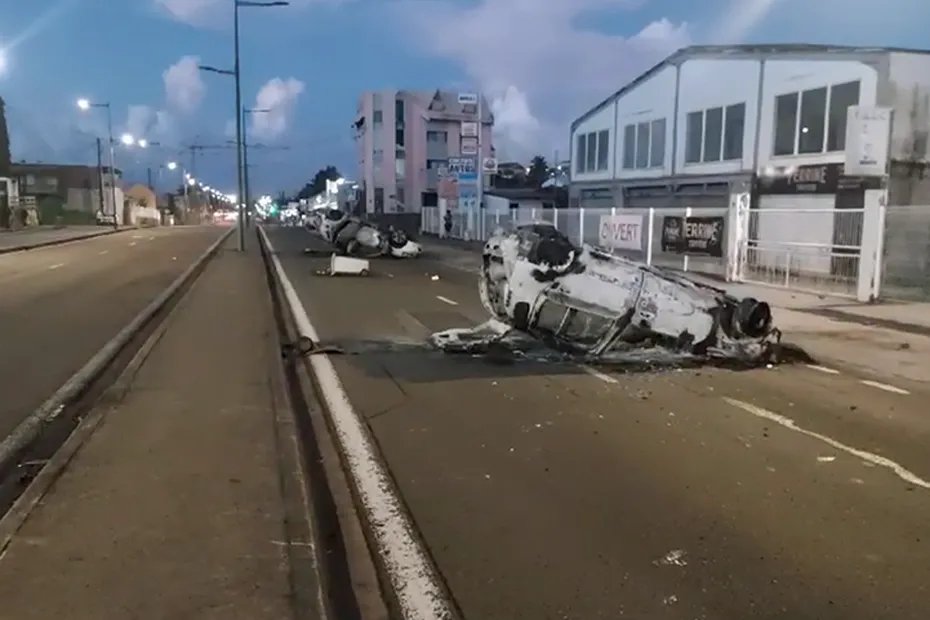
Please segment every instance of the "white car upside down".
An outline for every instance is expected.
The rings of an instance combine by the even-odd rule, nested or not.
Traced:
[[[309,216],[308,227],[333,246],[338,253],[348,256],[370,257],[385,256],[396,258],[416,258],[422,253],[422,247],[401,230],[392,228],[385,231],[359,217],[351,216],[340,210],[316,210]]]
[[[474,329],[453,329],[431,335],[431,343],[443,351],[479,353],[507,339],[528,337],[589,363],[627,360],[646,352],[682,358],[722,358],[751,363],[767,363],[780,339],[780,332],[774,328],[770,306],[753,298],[738,299],[721,290],[689,280],[677,274],[609,254],[588,246],[578,247],[550,224],[530,224],[508,233],[497,231],[484,246],[479,282],[480,298],[492,321]]]

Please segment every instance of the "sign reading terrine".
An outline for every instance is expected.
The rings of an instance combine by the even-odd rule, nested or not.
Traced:
[[[723,257],[723,242],[725,221],[723,217],[664,217],[663,222],[661,245],[664,252],[671,252],[683,254],[700,255]]]
[[[643,215],[623,214],[625,215],[604,215],[600,216],[599,239],[599,246],[605,248],[632,250],[642,250],[642,233]]]

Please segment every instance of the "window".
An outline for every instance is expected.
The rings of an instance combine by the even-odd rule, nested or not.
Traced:
[[[395,144],[398,146],[403,147],[405,143],[405,133],[403,128],[398,128],[395,132]]]
[[[438,169],[446,165],[446,160],[438,159],[427,159],[427,169],[431,170],[434,169]]]
[[[701,161],[703,132],[703,122],[704,116],[702,111],[689,113],[687,117],[686,128],[686,144],[685,163],[698,163]]]
[[[405,112],[404,101],[401,99],[395,99],[395,120],[397,126],[402,127],[404,123]]]
[[[636,169],[643,169],[649,167],[649,152],[648,147],[650,140],[650,123],[639,123],[637,126],[637,141],[636,164]]]
[[[847,112],[849,107],[859,103],[860,83],[857,81],[836,85],[831,88],[828,130],[827,135],[827,151],[841,151],[845,149],[845,143],[847,123]]]
[[[383,114],[382,110],[374,110],[373,113],[373,123],[382,123],[383,121]]]
[[[597,157],[597,149],[596,134],[592,132],[587,135],[587,147],[585,160],[586,162],[586,170],[593,173],[596,169]]]
[[[374,213],[384,213],[384,188],[376,187],[374,195]]]
[[[666,138],[666,119],[661,119],[652,122],[651,127],[650,164],[651,167],[660,167],[664,165],[665,157],[664,151]]]
[[[383,162],[383,151],[378,149],[373,151],[373,158],[372,156],[373,163],[379,164]]]
[[[775,99],[775,133],[773,149],[773,155],[815,154],[825,152],[844,150],[848,107],[858,104],[860,92],[860,81],[855,81],[835,85],[780,95]]]
[[[723,114],[723,108],[719,107],[710,109],[705,112],[705,126],[704,145],[703,162],[715,162],[720,161],[722,152]]]
[[[790,93],[776,97],[775,112],[775,118],[774,155],[793,155],[795,151],[795,142],[797,127],[797,112],[799,97],[799,93]]]
[[[585,173],[587,170],[586,164],[587,140],[587,134],[581,134],[577,136],[576,153],[576,173]]]
[[[440,143],[446,144],[448,140],[447,132],[443,131],[427,131],[427,142]]]
[[[609,153],[609,130],[602,130],[597,135],[597,171],[604,171],[608,169]]]
[[[438,192],[423,192],[421,196],[422,207],[434,207],[438,206]]]
[[[736,105],[731,105],[726,108],[723,148],[723,160],[735,160],[742,159],[743,149],[746,106],[744,102]]]
[[[823,152],[824,145],[827,87],[802,92],[801,98],[800,129],[798,141],[798,152],[803,154],[818,153]]]
[[[624,142],[623,165],[624,169],[635,169],[636,151],[636,126],[631,124],[626,126],[624,130]]]

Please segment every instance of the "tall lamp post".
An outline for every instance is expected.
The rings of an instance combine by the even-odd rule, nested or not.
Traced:
[[[200,66],[201,70],[232,76],[235,81],[235,107],[238,193],[237,198],[239,235],[238,240],[239,251],[245,251],[245,241],[244,210],[242,206],[242,201],[245,197],[243,161],[243,121],[241,87],[240,32],[239,7],[265,8],[285,6],[289,6],[290,2],[282,0],[267,1],[249,0],[234,0],[234,67],[232,71],[219,69],[208,66]]]
[[[96,103],[84,98],[80,98],[77,103],[79,109],[86,111],[92,108],[106,108],[108,130],[109,158],[111,192],[111,196],[113,207],[113,227],[118,230],[119,224],[117,214],[116,196],[115,185],[116,181],[115,162],[112,116],[111,106],[109,102],[103,103]]]

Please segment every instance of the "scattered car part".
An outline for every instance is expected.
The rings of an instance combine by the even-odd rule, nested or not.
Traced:
[[[340,256],[336,254],[332,254],[330,264],[329,275],[351,275],[366,276],[370,274],[370,262],[366,259],[361,259],[352,257]]]
[[[720,358],[752,363],[767,363],[780,339],[780,332],[774,328],[770,306],[753,298],[738,299],[717,288],[695,282],[672,272],[612,255],[586,245],[579,248],[549,223],[522,225],[512,232],[496,231],[484,246],[478,289],[482,303],[498,326],[491,330],[487,324],[471,329],[449,330],[433,334],[430,341],[443,351],[479,353],[510,335],[501,332],[500,323],[587,363],[623,361],[649,351],[660,357]]]

